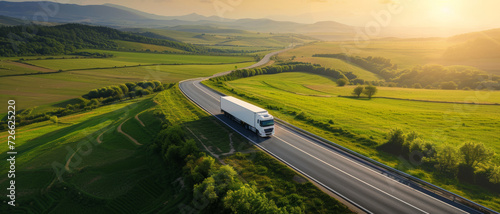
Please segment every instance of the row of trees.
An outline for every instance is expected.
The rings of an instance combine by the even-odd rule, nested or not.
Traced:
[[[333,69],[322,67],[320,65],[307,63],[295,62],[288,62],[288,63],[260,68],[248,69],[236,70],[226,75],[211,78],[210,80],[215,82],[220,81],[229,81],[238,79],[248,77],[265,74],[274,74],[286,72],[307,72],[321,75],[333,78],[334,79],[343,79],[349,82],[349,79],[340,71]],[[352,78],[357,78],[354,74]]]
[[[142,96],[152,94],[152,93],[162,91],[166,89],[170,88],[175,84],[162,84],[160,81],[154,80],[150,81],[146,81],[138,82],[134,83],[130,82],[123,84],[110,86],[92,90],[87,94],[86,94],[81,97],[88,99],[100,98],[104,99],[103,103],[107,103],[126,98],[133,98],[137,96],[142,97]]]
[[[427,88],[437,88],[454,90],[452,89],[479,89],[500,90],[500,75],[492,75],[482,72],[465,69],[445,67],[441,65],[426,65],[422,66],[416,66],[409,70],[400,71],[399,75],[390,80],[401,85],[420,87],[424,86]]]
[[[231,50],[216,49],[174,41],[162,39],[157,39],[129,33],[106,27],[84,25],[82,24],[63,24],[65,25],[49,26],[33,25],[28,33],[25,26],[20,26],[0,27],[0,56],[10,57],[15,56],[52,55],[68,54],[72,53],[79,49],[91,48],[92,49],[118,49],[118,45],[112,40],[120,40],[171,47],[193,53],[231,53],[235,51]]]
[[[377,90],[376,86],[368,85],[370,86],[362,86],[360,85],[355,88],[354,89],[352,93],[354,95],[358,97],[356,98],[359,98],[361,94],[365,94],[369,99],[373,98],[371,97],[376,94]]]
[[[500,167],[491,162],[495,156],[494,152],[482,143],[470,142],[466,142],[457,148],[454,146],[446,144],[439,146],[425,140],[416,132],[405,133],[402,129],[394,129],[389,132],[389,138],[387,142],[380,147],[380,149],[404,158],[414,163],[421,163],[423,168],[429,171],[434,171],[453,178],[457,178],[463,182],[474,183],[500,192]]]
[[[196,202],[197,210],[206,212],[229,213],[304,213],[301,207],[278,207],[274,201],[267,198],[265,194],[258,190],[254,185],[246,184],[240,180],[237,173],[231,166],[227,165],[221,166],[215,162],[215,159],[200,151],[193,139],[188,139],[184,131],[181,126],[169,124],[167,121],[149,149],[161,154],[164,160],[172,170],[182,170],[185,175],[185,186],[191,188],[193,193],[193,201]]]

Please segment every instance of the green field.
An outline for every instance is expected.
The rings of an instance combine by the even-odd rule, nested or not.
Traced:
[[[71,71],[51,74],[22,76],[6,77],[0,77],[0,102],[6,103],[8,99],[15,99],[19,110],[39,106],[45,109],[44,105],[49,105],[58,102],[82,96],[90,90],[107,86],[129,82],[136,82],[146,80],[158,80],[167,83],[174,83],[186,79],[198,77],[210,76],[218,72],[232,70],[236,66],[242,68],[254,64],[250,62],[246,63],[213,65],[166,65],[103,69]],[[4,108],[0,113],[6,113]]]
[[[251,57],[243,56],[220,56],[198,55],[161,54],[111,51],[95,50],[80,50],[82,51],[95,52],[113,54],[115,57],[103,59],[88,58],[78,59],[57,59],[39,60],[27,61],[27,63],[38,66],[58,70],[92,69],[95,68],[107,68],[142,65],[155,64],[225,64],[247,62],[251,62],[255,60]]]
[[[50,122],[43,122],[17,128],[16,151],[20,152],[16,157],[16,173],[17,195],[16,202],[24,212],[33,213],[52,212],[56,213],[73,212],[83,212],[106,213],[113,211],[125,212],[154,211],[166,211],[176,209],[176,205],[184,200],[190,200],[191,194],[184,192],[178,192],[179,186],[169,184],[181,174],[164,171],[162,160],[158,156],[148,154],[145,148],[134,144],[116,130],[118,125],[126,120],[134,120],[135,115],[156,105],[150,97],[102,107],[89,112],[62,117],[57,125]],[[144,136],[139,140],[145,144],[149,144],[152,138],[159,130],[159,120],[147,115],[152,113],[145,112],[141,114],[142,118],[150,117],[144,120],[146,127],[132,123],[127,124],[127,129],[137,130],[132,135],[139,138],[136,133],[142,132]],[[1,162],[1,174],[6,175],[7,162]],[[61,175],[62,183],[53,168],[55,163]],[[1,179],[0,186],[4,189],[7,185],[7,179]],[[1,148],[2,158],[7,158],[5,155],[6,147]],[[70,171],[65,171],[66,165]],[[146,132],[150,137],[146,138]]]
[[[413,130],[422,134],[426,140],[440,144],[445,142],[455,145],[459,145],[465,141],[483,142],[500,154],[500,144],[494,143],[500,141],[495,131],[500,128],[500,106],[476,105],[463,105],[397,100],[376,98],[371,100],[339,97],[335,95],[350,95],[351,87],[336,87],[334,82],[330,79],[315,75],[302,73],[283,73],[274,75],[263,75],[226,82],[228,88],[234,88],[237,92],[248,94],[261,100],[261,106],[271,105],[282,107],[284,111],[272,111],[280,118],[300,124],[300,121],[295,121],[293,116],[282,113],[288,111],[305,112],[320,121],[325,121],[333,120],[337,126],[368,138],[372,138],[381,143],[385,142],[385,135],[390,129],[399,127],[405,130]],[[380,88],[380,96],[385,95],[408,99],[419,99],[433,93],[428,99],[435,99],[439,101],[464,101],[476,93],[481,94],[490,94],[483,102],[498,102],[498,92],[453,91],[413,89]],[[358,147],[356,143],[346,144],[350,148]],[[333,133],[324,133],[328,136],[334,138]]]
[[[489,58],[458,60],[451,60],[443,58],[443,55],[448,48],[458,44],[443,38],[430,38],[428,39],[395,39],[373,40],[359,44],[358,43],[346,41],[342,42],[318,42],[308,45],[302,46],[297,48],[280,54],[280,59],[289,59],[293,56],[297,56],[296,61],[299,61],[301,57],[311,57],[315,54],[329,54],[344,53],[356,56],[366,57],[371,56],[375,57],[377,56],[391,59],[393,63],[398,64],[398,69],[411,69],[416,65],[435,64],[439,64],[447,66],[458,66],[468,68],[472,67],[489,72],[493,74],[500,74],[500,60],[494,57]],[[326,62],[323,66],[328,66],[329,63]]]

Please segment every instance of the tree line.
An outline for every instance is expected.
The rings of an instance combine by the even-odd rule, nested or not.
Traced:
[[[482,143],[472,142],[466,142],[457,148],[457,147],[447,144],[438,146],[431,142],[424,140],[422,136],[415,131],[405,132],[401,129],[392,129],[388,135],[388,141],[380,146],[379,149],[400,156],[413,163],[417,163],[421,164],[421,168],[431,172],[435,172],[450,178],[457,179],[461,182],[476,184],[497,192],[500,192],[500,166],[492,162],[496,155],[493,151]]]
[[[0,56],[8,57],[19,56],[56,55],[69,54],[74,52],[79,49],[99,49],[118,50],[118,45],[112,40],[119,40],[143,43],[171,47],[193,53],[232,53],[236,51],[230,50],[217,49],[162,39],[156,39],[124,32],[107,27],[78,24],[62,24],[64,25],[49,26],[34,25],[32,31],[27,32],[25,26],[6,26],[0,27]]]
[[[242,78],[266,74],[274,74],[286,72],[305,72],[312,73],[325,76],[330,77],[334,79],[343,79],[349,82],[349,78],[341,71],[333,69],[322,67],[320,65],[316,64],[297,62],[287,62],[287,63],[259,68],[247,69],[235,70],[228,74],[222,76],[210,78],[210,80],[215,82],[222,81],[230,81]],[[351,78],[355,80],[357,76],[351,73]]]

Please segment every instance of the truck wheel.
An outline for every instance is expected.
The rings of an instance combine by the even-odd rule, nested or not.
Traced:
[[[257,133],[258,137],[262,137],[260,135],[260,133],[257,129],[256,131],[256,135]]]

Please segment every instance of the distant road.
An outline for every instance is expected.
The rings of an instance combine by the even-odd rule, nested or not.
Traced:
[[[189,99],[262,149],[317,183],[368,213],[392,213],[399,214],[422,213],[480,213],[469,208],[438,196],[424,190],[417,190],[399,181],[389,172],[382,170],[332,147],[324,145],[317,139],[299,133],[283,125],[276,124],[275,136],[268,138],[261,138],[220,114],[220,98],[221,94],[201,84],[201,78],[197,79],[184,81],[179,84],[180,89]],[[286,50],[269,53],[259,62],[247,68],[257,67],[269,63],[270,57]],[[214,76],[229,73],[225,72]]]

